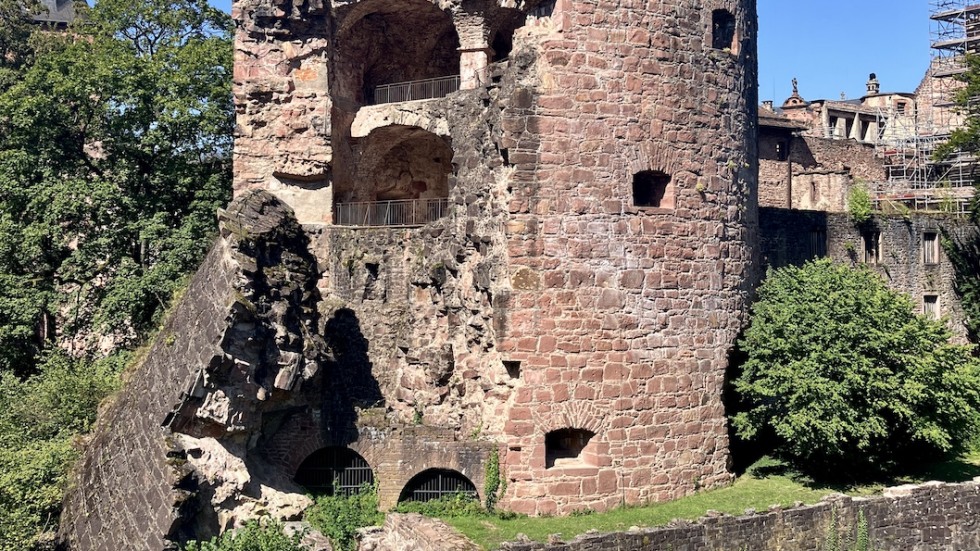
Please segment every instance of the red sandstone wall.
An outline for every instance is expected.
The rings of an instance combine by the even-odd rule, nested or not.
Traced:
[[[751,258],[749,244],[755,223],[751,193],[755,186],[755,2],[675,2],[668,6],[602,1],[561,3],[555,15],[561,31],[538,38],[537,85],[531,102],[517,91],[504,112],[504,146],[517,170],[513,177],[508,242],[513,287],[500,352],[523,363],[522,385],[515,391],[504,428],[504,468],[510,483],[504,506],[524,513],[551,514],[668,499],[727,482],[728,441],[721,393],[728,352],[741,322]],[[633,174],[646,169],[673,175],[674,208],[635,208],[631,202]],[[579,461],[546,468],[545,433],[570,426],[596,432]],[[709,48],[713,7],[734,10],[740,34],[739,55]]]

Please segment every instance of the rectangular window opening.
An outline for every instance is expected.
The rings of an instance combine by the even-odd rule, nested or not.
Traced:
[[[503,364],[509,376],[513,379],[520,379],[521,371],[522,361],[506,360],[503,363]]]
[[[940,319],[941,315],[939,304],[939,299],[938,295],[925,295],[923,298],[923,314],[930,319],[936,320]]]
[[[875,231],[866,233],[863,235],[864,247],[864,262],[868,264],[878,264],[881,259],[881,253],[880,232]]]
[[[925,232],[923,235],[923,262],[927,265],[934,265],[939,263],[939,242],[938,233],[934,232]]]
[[[670,176],[660,171],[642,171],[634,174],[632,186],[634,206],[641,207],[674,208],[674,203]]]
[[[825,230],[820,229],[810,230],[809,237],[809,248],[808,252],[810,258],[824,258],[827,254],[827,235]]]

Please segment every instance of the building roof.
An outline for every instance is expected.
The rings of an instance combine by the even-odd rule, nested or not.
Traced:
[[[794,131],[799,130],[804,130],[808,127],[800,122],[793,120],[764,108],[760,108],[758,114],[758,120],[760,127],[772,128],[776,128]]]
[[[41,2],[46,10],[34,18],[34,22],[58,25],[66,25],[74,20],[76,15],[73,0],[42,0]]]

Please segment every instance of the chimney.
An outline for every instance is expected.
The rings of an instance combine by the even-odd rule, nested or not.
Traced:
[[[769,111],[774,111],[774,101],[772,100],[764,100],[762,106],[766,109],[771,110]]]

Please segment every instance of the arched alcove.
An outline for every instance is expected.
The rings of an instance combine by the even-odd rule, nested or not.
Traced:
[[[449,13],[424,0],[376,0],[361,3],[342,21],[335,57],[336,76],[332,86],[337,98],[359,106],[376,103],[376,90],[380,86],[459,75],[460,70],[459,37]],[[421,88],[403,87],[389,92],[381,102],[420,99]],[[416,93],[413,97],[398,95],[403,93],[407,94]],[[454,90],[439,88],[443,92]]]
[[[462,494],[477,498],[477,492],[474,484],[464,475],[457,471],[446,469],[429,469],[416,475],[406,484],[399,497],[399,502],[410,501],[428,501],[455,495]]]
[[[448,137],[443,137],[414,126],[393,125],[375,129],[358,143],[359,157],[353,178],[347,183],[337,182],[336,223],[346,225],[421,225],[446,216],[451,179],[453,151]],[[369,219],[372,223],[358,224],[355,219]],[[346,221],[349,216],[353,222]]]
[[[341,447],[327,447],[316,451],[305,459],[298,469],[294,477],[294,481],[314,494],[331,495],[338,491],[346,495],[350,495],[359,491],[363,488],[374,484],[374,477],[372,469],[364,458],[349,448]]]

